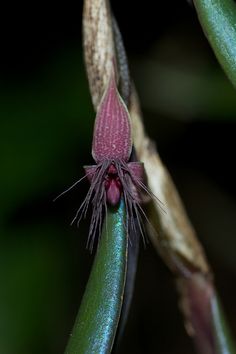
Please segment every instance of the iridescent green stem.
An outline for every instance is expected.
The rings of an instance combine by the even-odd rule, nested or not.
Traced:
[[[194,0],[194,4],[198,14],[199,19],[206,36],[214,51],[216,56],[227,75],[235,87],[236,87],[236,14],[236,3],[232,0]]]
[[[122,199],[119,207],[113,210],[109,209],[104,223],[103,230],[88,282],[86,288],[73,330],[65,352],[67,354],[89,354],[93,353],[100,354],[110,353],[113,345],[122,306],[127,264],[127,252],[128,238],[125,226],[125,218],[126,212],[123,200]]]

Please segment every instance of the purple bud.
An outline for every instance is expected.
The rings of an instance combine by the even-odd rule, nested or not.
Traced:
[[[127,162],[129,160],[132,148],[131,129],[131,124],[128,111],[121,97],[120,96],[116,87],[116,83],[114,74],[112,71],[108,86],[103,96],[97,112],[94,129],[92,149],[92,153],[94,160],[98,163],[105,160],[121,160]]]

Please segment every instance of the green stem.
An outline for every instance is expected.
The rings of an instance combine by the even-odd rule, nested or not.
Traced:
[[[123,199],[116,210],[109,209],[105,220],[101,237],[90,275],[82,301],[72,333],[65,352],[67,354],[73,354],[110,353],[112,348],[117,328],[121,310],[126,276],[127,256],[127,234],[125,226],[125,217],[126,211]]]
[[[194,4],[198,14],[199,19],[206,36],[214,51],[216,56],[227,75],[235,87],[236,87],[236,14],[236,3],[232,0],[194,0]]]

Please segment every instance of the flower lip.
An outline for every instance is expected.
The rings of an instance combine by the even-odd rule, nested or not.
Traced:
[[[116,168],[114,164],[112,162],[108,168],[106,177],[105,184],[106,195],[107,201],[110,205],[115,206],[119,203],[121,197],[122,189],[122,185]]]

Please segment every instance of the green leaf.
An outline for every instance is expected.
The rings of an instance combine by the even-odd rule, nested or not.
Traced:
[[[123,199],[116,210],[109,209],[104,223],[103,230],[93,265],[87,285],[77,317],[70,340],[66,349],[66,354],[96,353],[110,353],[112,348],[121,311],[126,275],[128,238],[125,226],[125,207]]]
[[[236,87],[236,14],[236,3],[232,0],[194,0],[195,7],[197,11],[199,19],[206,36],[212,47],[218,60],[229,78],[235,87]]]

